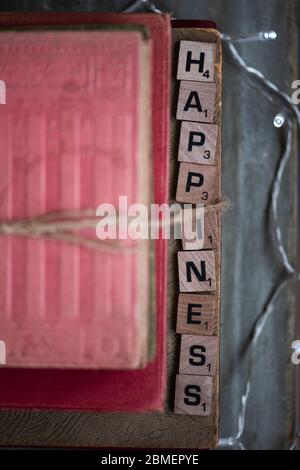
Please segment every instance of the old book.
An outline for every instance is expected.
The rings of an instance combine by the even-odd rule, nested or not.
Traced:
[[[2,370],[1,380],[9,381],[10,385],[4,392],[0,389],[1,406],[10,407],[36,407],[70,409],[84,409],[102,411],[113,411],[113,401],[118,402],[118,408],[122,411],[145,410],[147,404],[150,411],[161,409],[164,379],[165,344],[163,340],[163,309],[158,309],[157,326],[157,343],[158,347],[155,361],[142,370],[121,372],[107,371],[32,371],[26,375],[23,370]],[[176,334],[176,314],[178,297],[177,252],[182,249],[181,243],[170,242],[169,277],[168,354],[167,358],[168,372],[166,405],[162,413],[102,413],[97,416],[97,447],[166,448],[210,448],[216,445],[218,438],[218,374],[206,380],[210,403],[205,416],[178,415],[174,414],[174,398],[175,378],[179,365],[179,356],[180,336]],[[148,25],[154,44],[154,101],[162,106],[155,106],[153,118],[154,140],[154,179],[155,199],[162,201],[167,188],[164,184],[167,164],[164,153],[167,147],[163,134],[167,137],[165,116],[168,112],[166,79],[169,50],[166,32],[168,28],[169,19],[159,15],[147,15],[145,20],[142,15],[99,15],[77,14],[50,15],[30,14],[19,17],[5,16],[3,21],[7,24],[46,22],[61,23],[99,22],[101,18],[111,22],[142,22]],[[185,22],[181,24],[174,22],[173,43],[171,49],[174,67],[172,73],[172,102],[171,106],[172,122],[170,137],[171,144],[170,193],[172,203],[175,196],[178,172],[178,146],[180,135],[180,125],[175,119],[179,86],[176,80],[179,43],[183,40],[216,44],[216,51],[213,81],[216,85],[216,103],[213,125],[220,126],[221,62],[221,49],[220,36],[213,25],[200,22]],[[214,312],[210,334],[218,338],[219,332],[220,269],[220,214],[217,214],[217,228],[214,232],[214,249],[216,260],[216,290],[214,294]],[[157,289],[156,294],[157,305],[162,305],[164,286],[165,270],[156,270]],[[220,197],[220,134],[218,134],[214,154],[214,164],[217,169],[217,196]],[[68,445],[68,436],[50,439],[44,435],[40,441],[44,445]],[[162,252],[156,246],[155,263],[163,266],[163,257],[156,255]],[[21,384],[26,386],[23,398],[15,390]],[[13,445],[24,442],[22,434],[14,438]],[[80,439],[80,446],[93,445],[88,437],[85,442]],[[26,437],[26,444],[34,444],[34,437]],[[27,424],[29,427],[33,417],[27,416]],[[37,379],[35,387],[29,382]],[[165,143],[165,148],[157,143]],[[8,442],[4,437],[1,442]],[[49,414],[46,419],[51,419]]]
[[[117,209],[119,194],[127,198],[127,204],[143,203],[149,206],[151,194],[150,147],[150,43],[143,30],[105,31],[94,29],[89,31],[43,30],[1,31],[0,58],[1,79],[5,81],[7,89],[7,104],[0,108],[1,161],[0,190],[2,197],[0,219],[7,222],[35,217],[51,212],[88,208],[95,211],[100,203],[113,204]],[[0,325],[1,339],[6,343],[6,362],[9,367],[100,369],[130,369],[142,367],[148,362],[149,264],[149,243],[143,240],[132,254],[126,252],[129,242],[121,243],[116,253],[105,251],[111,241],[102,242],[103,250],[96,250],[51,240],[39,240],[11,234],[0,238],[2,260],[0,264]]]
[[[166,375],[166,338],[165,334],[166,314],[166,274],[167,240],[154,240],[154,276],[155,292],[152,300],[155,313],[155,326],[152,321],[152,327],[155,331],[155,353],[147,366],[142,369],[113,371],[105,370],[53,370],[0,368],[0,378],[7,385],[0,389],[0,407],[5,408],[34,408],[71,410],[128,411],[160,410],[164,407]],[[169,92],[169,78],[170,26],[169,17],[148,14],[126,15],[104,14],[31,14],[4,14],[0,15],[0,25],[5,28],[10,28],[62,26],[73,27],[77,25],[111,25],[115,28],[119,25],[129,28],[135,25],[146,27],[153,42],[153,60],[151,69],[152,87],[152,149],[154,202],[165,203],[168,199]],[[128,413],[128,417],[136,416]],[[18,392],[22,387],[23,393]]]

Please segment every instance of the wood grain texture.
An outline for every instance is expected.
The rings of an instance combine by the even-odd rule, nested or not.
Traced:
[[[181,41],[180,44],[178,65],[177,74],[177,79],[182,80],[191,80],[205,82],[213,82],[214,74],[214,68],[216,48],[215,44],[196,41]]]
[[[214,83],[206,83],[191,81],[181,81],[180,84],[178,102],[176,117],[177,120],[191,121],[196,122],[203,122],[214,123],[214,109],[216,93],[216,87]]]
[[[182,419],[177,425],[181,430],[181,438],[174,437],[174,447],[185,447],[187,443],[189,448],[211,448],[217,445],[219,431],[218,427],[219,419],[219,378],[218,374],[212,379],[212,398],[211,413],[209,417],[197,416],[176,416]],[[177,67],[176,60],[179,48],[179,40],[189,40],[211,42],[216,43],[216,57],[214,81],[216,85],[216,96],[214,112],[214,124],[219,125],[215,161],[217,169],[217,180],[216,189],[217,197],[221,199],[221,141],[220,137],[221,133],[220,119],[221,115],[221,47],[219,34],[212,30],[190,30],[182,28],[173,31],[174,51],[174,63],[173,76],[175,76]],[[169,386],[169,399],[171,403],[175,383],[174,370],[178,369],[179,358],[180,336],[175,333],[176,323],[175,315],[177,299],[174,295],[178,288],[177,253],[180,248],[180,243],[176,241],[171,241],[169,255],[169,344],[168,365],[170,373]],[[176,190],[176,180],[179,168],[178,157],[178,150],[180,130],[180,122],[172,117],[171,139],[170,182],[171,202],[173,202]],[[221,214],[215,214],[217,223],[216,230],[216,247],[215,251],[216,265],[216,290],[215,295],[216,311],[212,333],[217,336],[219,332],[220,308],[220,222]],[[178,81],[173,80],[172,97],[172,116],[176,114],[179,86]],[[184,445],[182,440],[187,441]],[[189,438],[184,437],[189,434]]]
[[[180,293],[178,297],[177,318],[176,333],[182,333],[198,335],[211,335],[213,330],[216,305],[216,299],[214,295],[200,294],[188,294]]]
[[[182,251],[178,252],[178,262],[179,284],[180,292],[210,292],[215,290],[216,286],[216,279],[215,256],[214,251],[210,250],[206,251],[203,250],[199,251]]]
[[[191,223],[185,223],[183,218],[182,244],[183,250],[192,250],[209,249],[216,248],[219,243],[218,233],[217,216],[215,212],[213,211],[204,210],[204,215],[203,219],[197,218],[197,226],[196,223],[196,209],[192,209],[192,218]],[[204,231],[203,228],[203,223],[204,225]]]
[[[191,375],[177,375],[176,378],[175,407],[175,414],[197,415],[198,416],[208,417],[211,412],[212,384],[212,378],[207,376],[206,377]]]
[[[216,182],[217,182],[217,178],[216,174],[218,170],[216,166],[201,165],[182,162],[180,164],[178,178],[176,197],[177,202],[197,204],[196,203],[208,204],[216,202],[218,198]]]
[[[213,165],[215,160],[215,151],[218,132],[218,126],[212,124],[196,123],[188,121],[183,121],[181,125],[180,139],[179,144],[178,160],[193,163]]]
[[[216,336],[210,336],[190,335],[182,334],[181,339],[179,373],[187,375],[212,376],[216,375],[217,369],[218,344],[219,340]]]

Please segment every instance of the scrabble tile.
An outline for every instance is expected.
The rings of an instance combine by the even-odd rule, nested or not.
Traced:
[[[215,256],[213,250],[207,251],[182,251],[178,252],[178,260],[179,282],[180,292],[205,292],[214,291],[216,287],[215,266]]]
[[[181,333],[199,335],[212,335],[213,329],[213,325],[216,307],[216,298],[214,295],[194,294],[185,294],[181,293],[178,298],[177,315],[177,321],[176,332]]]
[[[204,218],[197,216],[199,210],[198,208],[196,214],[196,209],[192,209],[192,214],[189,219],[183,216],[182,244],[184,250],[193,250],[210,249],[218,247],[218,235],[217,216],[216,212],[205,210],[204,213]]]
[[[218,225],[217,222],[217,213],[212,211],[205,211],[204,222],[204,244],[203,248],[211,249],[213,248],[217,248],[219,245]]]
[[[207,204],[216,202],[217,188],[216,189],[217,173],[217,167],[213,166],[201,165],[182,162],[179,168],[176,197],[176,202],[189,203],[198,203]]]
[[[183,121],[181,127],[179,146],[178,160],[187,162],[211,165],[215,164],[215,152],[218,133],[218,126],[213,124],[206,124],[195,122]]]
[[[218,337],[214,336],[209,336],[189,335],[183,334],[181,337],[180,362],[179,371],[180,374],[193,375],[214,376],[217,370],[218,348]]]
[[[175,414],[181,414],[205,416],[209,416],[211,413],[212,389],[212,377],[207,376],[183,375],[178,374],[176,377],[175,400],[174,410]]]
[[[213,83],[204,83],[192,81],[180,81],[179,95],[176,118],[178,120],[188,121],[213,123],[214,117],[215,98],[216,92],[216,85]]]
[[[181,41],[180,44],[177,75],[177,79],[182,80],[191,80],[208,82],[212,82],[214,77],[214,69],[216,49],[216,44],[212,43],[191,41]]]
[[[204,248],[204,228],[205,224],[204,217],[204,204],[183,204],[182,221],[182,230],[181,235],[183,247],[184,250],[199,250]]]

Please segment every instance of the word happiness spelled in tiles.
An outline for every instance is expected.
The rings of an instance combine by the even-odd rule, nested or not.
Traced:
[[[186,238],[189,234],[185,230],[182,241],[183,251],[178,252],[179,293],[177,316],[177,333],[182,334],[181,341],[179,373],[176,378],[175,413],[206,416],[210,415],[212,407],[212,389],[213,377],[217,374],[219,341],[218,337],[213,335],[214,321],[217,305],[215,293],[216,289],[216,262],[214,250],[218,243],[218,237],[216,213],[205,206],[204,213],[204,227],[200,226],[195,214],[192,231],[201,231],[201,244],[196,240],[188,243]],[[180,41],[177,77],[180,81],[176,119],[182,121],[178,151],[179,170],[176,197],[176,202],[209,205],[218,203],[217,178],[218,169],[215,159],[219,127],[214,122],[216,95],[216,85],[214,81],[214,73],[216,54],[216,44],[212,43],[189,41]]]

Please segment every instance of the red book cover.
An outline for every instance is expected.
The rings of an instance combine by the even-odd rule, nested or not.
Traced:
[[[35,408],[110,411],[138,411],[162,409],[164,400],[166,365],[165,325],[166,321],[166,268],[167,244],[165,240],[157,240],[155,244],[156,324],[156,354],[154,360],[144,369],[132,371],[115,371],[40,369],[17,369],[2,367],[0,371],[1,386],[0,391],[0,408]],[[148,14],[125,15],[81,14],[50,14],[4,14],[0,15],[0,25],[3,29],[16,28],[20,26],[50,25],[119,24],[139,24],[147,27],[153,40],[152,100],[153,114],[152,118],[154,190],[154,203],[164,203],[168,201],[168,139],[169,91],[170,22],[168,17]]]
[[[0,31],[0,62],[1,78],[7,85],[7,104],[0,107],[0,191],[3,195],[0,210],[0,219],[11,221],[41,216],[46,213],[90,208],[95,217],[98,205],[102,203],[118,207],[119,194],[126,199],[128,205],[139,202],[149,204],[151,186],[145,167],[150,171],[149,153],[150,117],[149,101],[150,89],[150,42],[144,38],[144,31],[89,31]],[[148,291],[149,243],[141,244],[136,252],[126,253],[130,242],[123,241],[116,253],[105,250],[110,242],[98,244],[99,250],[63,242],[11,236],[0,236],[0,249],[3,254],[0,266],[0,335],[6,346],[6,360],[8,367],[111,369],[132,369],[144,366],[147,360],[148,338]],[[96,240],[96,232],[90,234]]]

